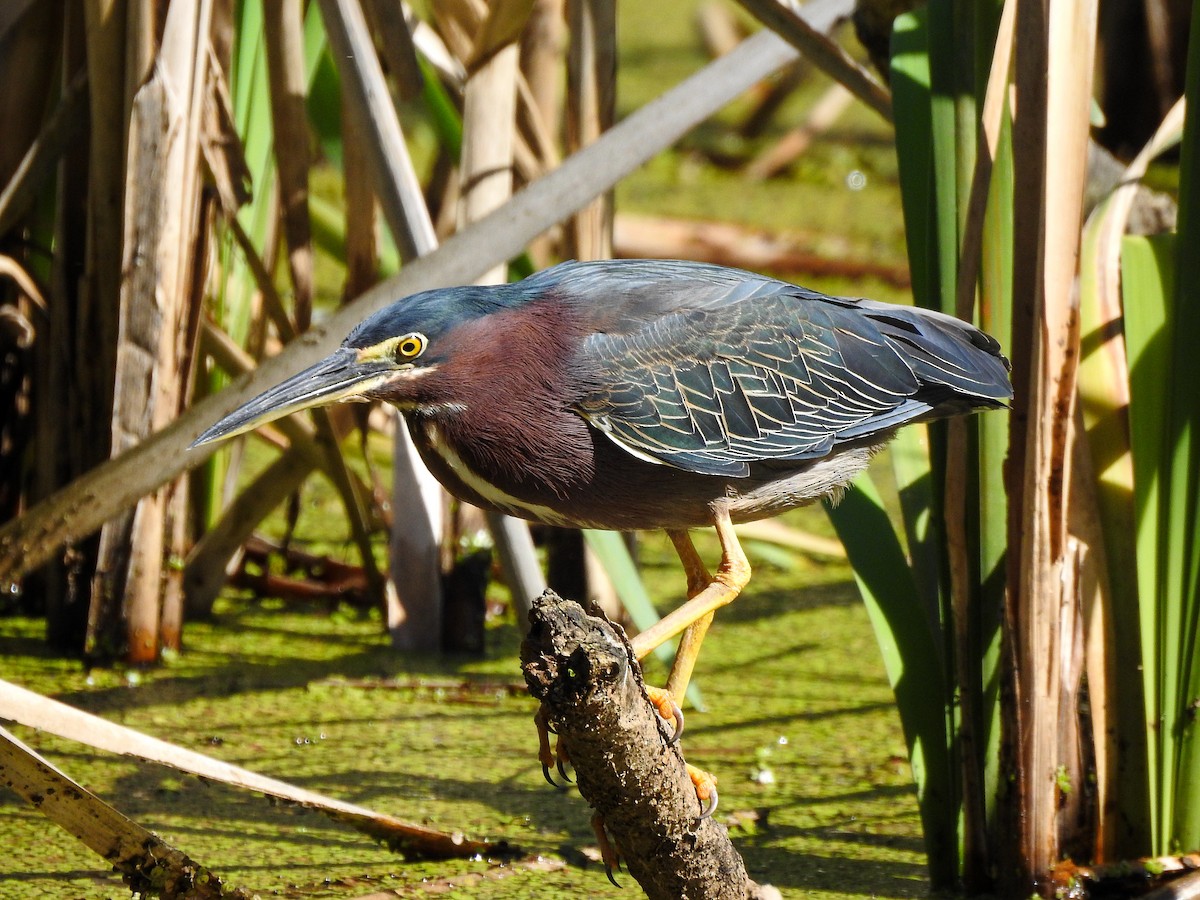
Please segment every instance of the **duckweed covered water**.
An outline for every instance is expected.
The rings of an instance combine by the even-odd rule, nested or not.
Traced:
[[[524,854],[516,860],[407,861],[313,812],[291,808],[157,766],[114,757],[19,727],[18,735],[110,803],[233,883],[269,897],[354,898],[389,891],[398,896],[521,897],[618,896],[592,858],[587,807],[574,789],[558,793],[545,784],[536,760],[532,701],[524,695],[516,653],[519,636],[512,622],[494,623],[487,659],[471,661],[399,656],[390,649],[374,616],[226,600],[213,624],[189,624],[185,654],[157,672],[84,674],[76,664],[46,656],[36,621],[0,618],[0,676],[131,727],[296,784],[431,826],[519,844]],[[748,595],[720,613],[697,672],[709,710],[689,714],[684,746],[688,759],[720,777],[721,811],[754,878],[778,885],[787,897],[912,897],[926,894],[918,815],[898,721],[866,617],[844,568],[801,561],[792,572],[775,569],[751,557],[758,567]],[[7,898],[121,898],[129,894],[98,858],[10,793],[0,789],[0,896]],[[682,582],[664,539],[651,535],[645,540],[647,581],[660,597]],[[817,585],[797,591],[797,579]]]
[[[545,784],[536,760],[532,702],[524,693],[516,654],[520,636],[512,622],[493,623],[485,661],[399,656],[389,648],[377,618],[349,611],[225,599],[213,623],[187,623],[185,653],[157,671],[82,673],[78,663],[49,655],[38,620],[0,618],[0,677],[164,739],[305,787],[438,828],[520,844],[525,854],[515,860],[408,861],[313,812],[267,803],[263,798],[18,728],[16,734],[97,794],[226,879],[266,898],[361,898],[367,896],[505,898],[640,896],[626,874],[624,892],[611,888],[594,858],[588,808],[573,789],[558,793]],[[709,710],[689,713],[684,748],[689,760],[720,777],[722,816],[755,879],[777,885],[787,897],[900,898],[927,894],[919,821],[899,723],[865,613],[845,566],[796,558],[787,570],[773,568],[747,543],[756,574],[745,597],[719,614],[696,672]],[[738,221],[750,226],[836,235],[851,246],[848,256],[904,259],[894,155],[874,114],[853,108],[837,133],[798,164],[800,179],[756,185],[696,161],[706,141],[722,153],[747,154],[755,149],[708,125],[622,182],[617,191],[621,210]],[[0,900],[126,898],[128,892],[101,859],[0,787]],[[703,63],[685,3],[621,5],[621,107],[630,110]],[[647,583],[664,605],[678,601],[684,580],[663,536],[644,539]],[[306,534],[304,515],[296,535],[319,553],[345,543],[320,513],[336,505],[319,478],[306,487],[306,508],[324,523]],[[757,147],[777,137],[822,88],[819,81],[798,93]],[[901,300],[888,287],[807,280],[813,288]],[[790,521],[829,533],[820,511],[802,510]],[[866,172],[865,190],[847,190],[845,174]],[[698,538],[702,554],[715,558],[715,540]],[[661,684],[666,672],[652,664],[647,679]]]

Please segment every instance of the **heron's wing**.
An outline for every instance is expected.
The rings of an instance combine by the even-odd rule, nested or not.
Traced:
[[[752,462],[805,460],[826,456],[837,444],[880,437],[907,422],[1003,403],[1011,395],[1006,366],[995,341],[972,326],[949,317],[912,308],[827,297],[757,276],[754,281],[726,287],[734,302],[709,301],[694,309],[683,302],[655,317],[617,317],[618,329],[589,336],[578,358],[591,386],[577,409],[589,422],[634,455],[699,473],[743,476]]]

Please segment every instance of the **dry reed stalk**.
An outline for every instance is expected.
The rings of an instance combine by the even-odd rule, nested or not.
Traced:
[[[330,44],[342,75],[344,93],[356,136],[361,138],[372,176],[371,182],[393,235],[406,261],[428,254],[438,245],[416,173],[360,7],[352,0],[321,0],[321,8]],[[435,647],[440,637],[441,584],[438,546],[444,502],[440,486],[420,461],[404,428],[398,428],[394,456],[396,508],[418,508],[422,514],[411,516],[405,528],[393,528],[391,544],[391,565],[394,576],[388,583],[385,599],[388,630],[395,646],[413,649]],[[421,504],[411,504],[412,497],[421,497]]]
[[[232,900],[249,900],[253,896],[242,889],[225,886],[220,879],[154,834],[119,812],[63,773],[5,729],[0,727],[0,777],[40,812],[80,841],[104,860],[104,865],[120,873],[133,891],[143,894],[153,893],[167,897],[187,897],[193,900],[217,900],[228,897]]]
[[[1016,11],[1016,110],[1013,142],[1024,154],[1015,172],[1013,374],[1016,399],[1012,418],[1009,479],[1009,660],[1016,705],[1004,739],[1017,772],[1010,822],[1020,828],[1016,858],[1009,862],[1023,894],[1034,888],[1059,860],[1064,842],[1073,842],[1070,825],[1059,812],[1061,778],[1080,785],[1084,776],[1060,753],[1082,741],[1071,701],[1081,676],[1078,576],[1079,549],[1069,536],[1067,517],[1073,440],[1075,381],[1079,344],[1076,278],[1081,227],[1092,66],[1096,29],[1096,4],[1048,0],[1023,2]]]
[[[150,77],[143,84],[132,76],[129,83],[139,85],[132,106],[124,202],[119,327],[112,418],[112,453],[119,454],[178,417],[188,377],[190,304],[201,302],[192,280],[194,260],[204,252],[205,236],[199,229],[199,134],[207,65],[207,39],[211,5],[203,2],[197,9],[181,8],[167,13],[159,55],[152,69],[144,58],[145,38],[130,41],[131,59],[146,67]],[[131,512],[108,523],[102,532],[89,616],[89,644],[102,655],[120,651],[132,663],[156,661],[161,648],[160,621],[165,559],[177,534],[167,512],[172,495],[184,489],[182,481],[143,498]],[[153,31],[152,11],[132,6],[130,22]]]
[[[264,36],[266,44],[272,120],[272,145],[277,171],[277,184],[293,294],[294,321],[298,332],[305,332],[311,324],[313,294],[313,263],[308,205],[309,133],[306,108],[306,84],[303,39],[303,10],[301,0],[276,0],[263,4]]]
[[[569,34],[567,104],[567,153],[575,153],[595,142],[614,123],[616,80],[616,9],[614,0],[567,0]],[[566,256],[586,260],[612,258],[612,194],[607,191],[573,216],[566,229]]]
[[[514,40],[532,5],[525,3],[500,3],[492,7],[480,27],[472,58],[483,61],[472,67],[465,87],[461,177],[460,227],[467,226],[504,205],[512,196],[516,122],[519,49]],[[533,600],[545,590],[545,583],[527,523],[491,511],[485,516],[499,553],[502,568],[521,621],[526,621]],[[507,263],[501,263],[482,275],[476,283],[495,284],[507,281]],[[510,36],[509,43],[501,48],[494,43],[506,34]]]

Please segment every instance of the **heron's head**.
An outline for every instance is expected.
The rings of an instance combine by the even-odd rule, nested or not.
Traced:
[[[419,406],[425,383],[454,353],[453,333],[462,325],[521,302],[522,295],[513,284],[491,287],[458,287],[431,290],[407,297],[374,314],[356,326],[333,354],[273,387],[231,412],[195,439],[194,446],[242,434],[287,415],[341,401],[385,401],[404,409]]]

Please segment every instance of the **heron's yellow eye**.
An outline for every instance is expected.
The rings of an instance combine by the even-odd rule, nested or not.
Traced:
[[[395,353],[397,361],[405,361],[415,359],[423,353],[426,347],[427,339],[423,334],[413,332],[399,339],[396,345]]]

